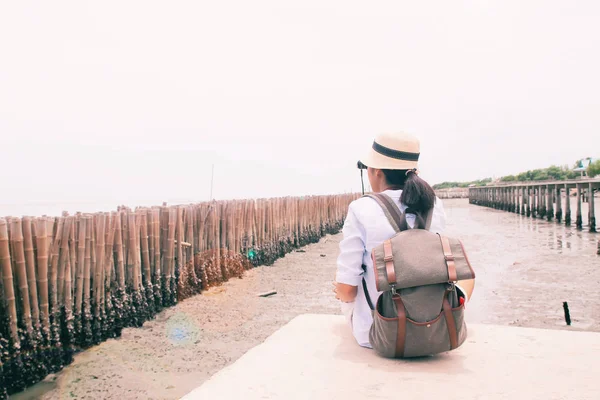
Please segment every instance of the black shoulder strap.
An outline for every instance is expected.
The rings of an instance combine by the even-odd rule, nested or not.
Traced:
[[[362,283],[363,291],[364,291],[365,297],[370,308],[373,312],[375,309],[375,308],[370,297],[367,287],[365,278],[363,273]],[[366,266],[362,264],[362,268],[365,273],[366,271]]]

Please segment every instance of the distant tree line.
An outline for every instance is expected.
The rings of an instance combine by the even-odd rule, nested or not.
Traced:
[[[553,165],[547,168],[531,170],[514,175],[510,175],[504,176],[499,179],[501,182],[522,181],[566,180],[574,179],[580,174],[574,171],[566,165],[562,166]],[[484,186],[492,181],[491,177],[485,179],[467,182],[444,182],[433,185],[433,189],[461,188],[465,188],[472,185],[477,186]],[[587,175],[591,177],[600,175],[600,160],[596,160],[587,167]],[[575,164],[575,168],[579,166],[579,161]]]
[[[553,165],[544,169],[537,169],[531,170],[514,175],[510,175],[500,178],[500,181],[504,182],[517,181],[532,181],[555,180],[562,180],[575,179],[579,174],[567,166],[559,166]]]
[[[600,160],[596,160],[596,161],[592,163],[588,166],[587,171],[586,171],[588,176],[593,177],[600,175]]]
[[[492,182],[492,178],[487,178],[485,179],[467,182],[445,182],[433,185],[433,190],[452,188],[464,188],[468,187],[472,185],[479,186],[484,186],[488,183]]]

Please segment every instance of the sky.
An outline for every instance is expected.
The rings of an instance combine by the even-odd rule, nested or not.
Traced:
[[[205,201],[211,197],[211,171],[214,164],[213,198],[219,199],[341,193],[361,190],[356,162],[380,132],[410,132],[421,139],[420,175],[432,184],[500,176],[552,165],[572,164],[579,159],[600,154],[600,1],[340,1],[326,0],[278,1],[4,1],[0,8],[0,215],[112,210],[118,205],[150,205]]]

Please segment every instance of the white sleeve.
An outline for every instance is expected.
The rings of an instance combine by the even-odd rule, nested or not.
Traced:
[[[436,201],[433,210],[432,220],[431,225],[429,230],[433,232],[442,234],[445,230],[446,224],[446,215],[444,209],[443,203],[440,199],[436,197]]]
[[[350,206],[343,227],[343,238],[339,245],[340,251],[337,262],[336,282],[354,286],[358,286],[361,282],[363,273],[362,266],[365,249],[365,232],[363,227]]]

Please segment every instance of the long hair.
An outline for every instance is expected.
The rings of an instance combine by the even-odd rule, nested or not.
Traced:
[[[400,187],[402,190],[400,201],[407,206],[408,210],[416,212],[424,216],[433,208],[436,200],[436,196],[434,191],[426,181],[420,178],[414,170],[382,170],[388,184]]]

